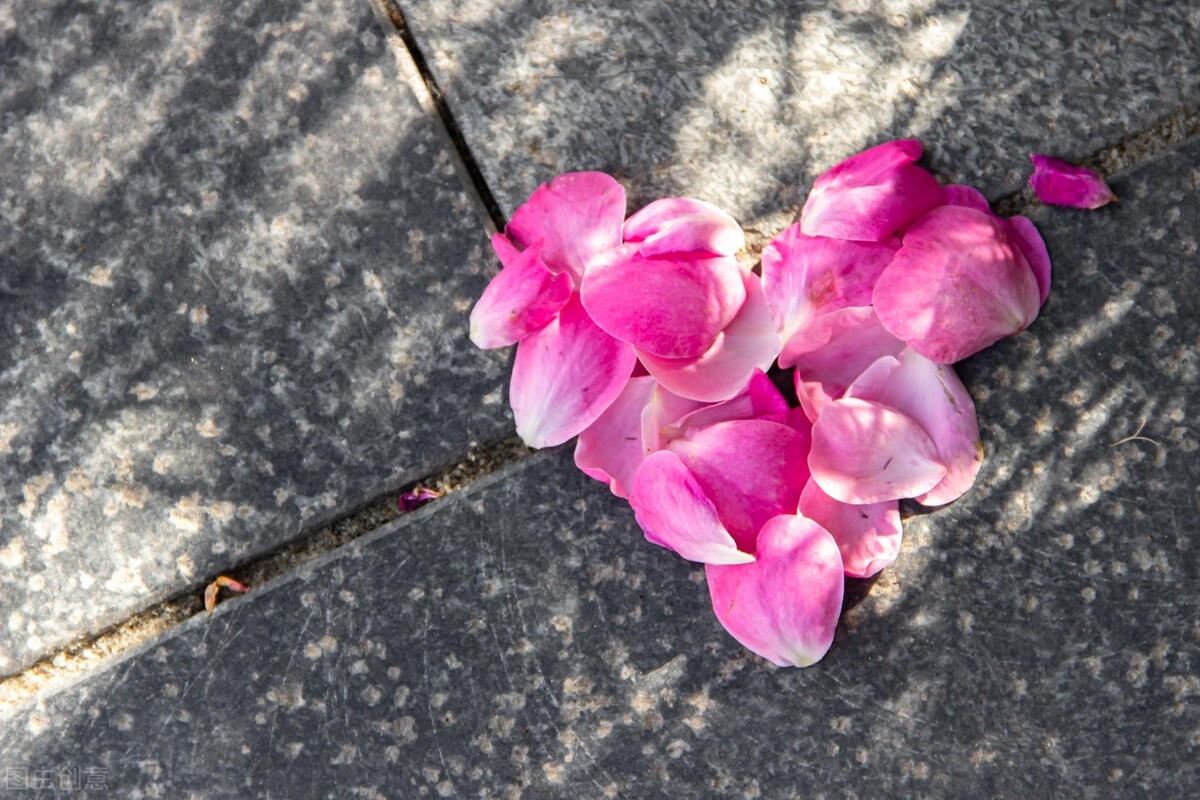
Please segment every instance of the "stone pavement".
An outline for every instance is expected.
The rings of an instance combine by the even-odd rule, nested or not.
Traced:
[[[779,670],[740,649],[712,618],[700,570],[643,541],[626,506],[571,467],[569,448],[525,459],[114,658],[0,709],[3,797],[65,796],[38,782],[64,780],[67,795],[137,797],[927,797],[1192,796],[1200,792],[1200,553],[1192,542],[1200,479],[1190,402],[1200,381],[1200,141],[1172,143],[1194,128],[1200,17],[1187,2],[1018,4],[845,1],[796,4],[667,4],[648,6],[643,20],[597,4],[416,2],[402,11],[490,192],[506,212],[553,172],[585,166],[613,170],[639,199],[671,190],[723,202],[768,239],[795,212],[814,173],[857,148],[894,135],[921,135],[938,178],[981,184],[995,200],[1019,187],[1029,150],[1131,165],[1110,180],[1122,202],[1099,211],[1035,210],[1056,267],[1050,299],[1032,329],[966,362],[960,372],[977,401],[988,457],[975,489],[951,507],[908,520],[902,557],[874,583],[857,582],[830,655],[810,670]],[[98,0],[82,7],[0,2],[4,171],[0,240],[0,362],[2,639],[5,672],[280,543],[507,433],[504,354],[476,354],[465,339],[465,313],[492,268],[483,229],[452,161],[456,156],[403,84],[366,5],[233,3],[190,10]]]

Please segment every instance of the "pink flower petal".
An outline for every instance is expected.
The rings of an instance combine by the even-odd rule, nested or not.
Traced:
[[[942,187],[943,197],[943,204],[970,208],[985,214],[992,215],[991,207],[984,195],[971,186],[950,184]]]
[[[723,329],[732,321],[745,301],[746,293],[738,264],[733,258],[682,259],[662,258],[647,259],[636,253],[636,245],[626,245],[601,255],[591,262],[582,289],[583,303],[594,321],[610,334],[648,353],[665,358],[694,358],[704,353]]]
[[[804,336],[793,337],[779,358],[780,367],[795,366],[794,380],[797,395],[804,411],[812,421],[817,419],[823,406],[831,400],[840,398],[845,390],[861,372],[882,356],[898,354],[906,346],[885,330],[871,307],[840,309],[815,319],[804,329]]]
[[[1043,203],[1082,209],[1095,209],[1116,200],[1116,196],[1100,175],[1089,169],[1071,164],[1043,155],[1031,154],[1030,158],[1034,166],[1034,171],[1029,180],[1029,184]]]
[[[520,252],[513,250],[505,237],[498,233],[492,238],[498,252],[505,252],[508,258],[503,269],[494,276],[470,314],[470,338],[479,348],[488,349],[512,345],[545,326],[565,305],[572,293],[571,278],[565,274],[556,275],[547,268],[540,257],[541,246],[539,242]]]
[[[893,258],[900,245],[900,240],[893,236],[882,242],[860,242],[804,235],[798,225],[792,225],[768,244],[762,253],[762,277],[763,291],[786,348],[788,342],[810,319],[840,308],[871,305],[875,282]]]
[[[755,370],[746,388],[733,398],[715,404],[703,405],[661,427],[660,431],[659,446],[664,448],[667,442],[685,436],[691,431],[728,421],[766,418],[780,422],[791,410],[780,392],[762,370]]]
[[[809,476],[805,459],[809,443],[802,434],[783,424],[759,420],[734,420],[688,432],[686,437],[669,442],[666,449],[677,454],[714,504],[723,523],[743,551],[754,552],[755,536],[768,518],[783,513],[795,513],[801,492]]]
[[[715,615],[727,631],[745,647],[779,666],[809,666],[822,658],[832,643],[843,600],[844,585],[843,570],[838,548],[832,536],[815,522],[799,516],[783,515],[769,519],[758,536],[758,558],[753,564],[727,566],[707,565],[706,574]]]
[[[1044,304],[1048,296],[1051,283],[1051,265],[1049,255],[1044,241],[1034,225],[1028,218],[1016,216],[1003,220],[1007,237],[1015,244],[1025,258],[1034,274],[1038,286],[1040,302]]]
[[[763,296],[759,277],[743,269],[741,275],[747,298],[736,317],[716,338],[711,347],[696,359],[667,359],[639,350],[638,355],[642,363],[657,380],[675,394],[704,402],[719,402],[735,396],[745,388],[755,370],[767,370],[779,353],[780,341]]]
[[[893,562],[899,554],[902,537],[902,530],[898,500],[862,505],[854,505],[841,502],[824,493],[814,480],[810,480],[802,493],[799,507],[800,513],[828,530],[833,537],[840,551],[845,573],[848,577],[863,578],[871,577]]]
[[[742,564],[754,561],[754,556],[738,550],[733,538],[721,523],[714,505],[680,459],[672,452],[663,450],[652,454],[645,460],[634,478],[630,502],[638,522],[649,541],[672,550],[688,560],[714,564]]]
[[[922,214],[941,203],[941,189],[930,174],[915,164],[923,150],[917,140],[899,140],[878,145],[841,162],[817,178],[801,213],[801,226],[808,235],[863,241],[881,241],[903,228]]]
[[[561,444],[591,425],[618,396],[624,387],[637,360],[632,348],[607,334],[591,322],[576,293],[548,325],[518,344],[510,385],[510,399],[518,433],[529,446],[539,448]]]
[[[631,377],[620,395],[593,423],[580,433],[574,453],[575,465],[591,477],[608,484],[613,494],[627,499],[635,475],[645,458],[641,432],[643,414],[657,385],[652,377]]]
[[[543,260],[553,272],[568,272],[578,288],[588,264],[593,257],[621,243],[626,201],[624,189],[609,175],[598,172],[576,172],[561,175],[536,189],[527,202],[516,209],[506,228],[507,235],[518,245],[526,248],[538,241],[543,242]]]
[[[668,255],[719,256],[732,256],[745,246],[744,233],[734,218],[723,210],[707,202],[687,198],[673,197],[657,200],[629,217],[624,226],[624,238],[626,242],[639,243],[638,252],[645,257]]]
[[[935,444],[915,420],[889,406],[854,398],[846,398],[828,403],[813,426],[809,465],[813,478],[825,493],[842,502],[854,504],[870,504],[920,495],[935,487],[948,472],[940,461]]]
[[[900,251],[875,285],[874,308],[885,328],[920,353],[940,363],[953,363],[1027,327],[1036,317],[1040,306],[1037,279],[1020,251],[1007,239],[999,219],[967,207],[943,206],[926,214],[906,231]]]
[[[905,349],[898,358],[884,357],[863,372],[848,389],[845,396],[881,403],[910,417],[928,434],[936,448],[938,459],[948,470],[938,484],[927,492],[914,496],[917,501],[929,505],[941,505],[955,500],[971,487],[982,464],[983,448],[973,400],[951,366],[937,364],[910,349]]]
[[[674,426],[693,411],[704,408],[706,404],[678,396],[657,382],[654,390],[642,416],[641,437],[646,454],[662,449],[671,438],[675,438],[678,434]]]

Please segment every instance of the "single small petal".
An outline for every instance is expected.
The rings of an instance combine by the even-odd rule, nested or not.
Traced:
[[[1006,234],[1021,252],[1033,272],[1038,286],[1040,302],[1044,304],[1048,296],[1051,283],[1051,263],[1045,242],[1031,220],[1021,216],[1016,216],[1003,220]]]
[[[744,552],[754,552],[755,536],[768,518],[783,513],[795,513],[801,492],[809,477],[806,455],[810,444],[801,433],[784,424],[761,420],[734,420],[691,431],[685,437],[668,442],[666,449],[678,455],[715,506],[724,525]]]
[[[801,514],[817,523],[830,532],[838,546],[846,576],[867,579],[895,561],[900,551],[902,531],[898,499],[870,504],[854,505],[838,501],[826,494],[814,480],[810,480],[802,492],[799,508]]]
[[[735,396],[745,388],[755,370],[767,370],[780,352],[780,340],[763,296],[759,277],[746,270],[741,270],[746,299],[734,320],[719,333],[712,345],[700,357],[689,359],[667,359],[639,350],[638,355],[641,362],[657,380],[675,394],[703,402],[720,402]]]
[[[614,495],[623,498],[628,498],[634,476],[644,460],[646,455],[641,436],[643,415],[657,384],[651,376],[631,377],[622,392],[597,420],[579,434],[574,453],[575,465],[589,476],[607,484]]]
[[[505,252],[505,266],[489,284],[470,314],[470,339],[480,348],[489,349],[511,345],[542,328],[558,313],[573,293],[569,275],[552,273],[541,259],[541,244],[537,243],[517,253],[503,235],[497,234],[492,238],[498,253]]]
[[[656,200],[628,218],[624,226],[624,241],[639,244],[638,252],[645,257],[669,255],[720,256],[732,256],[745,246],[745,238],[742,229],[733,217],[719,207],[703,201],[687,198],[673,197]]]
[[[397,500],[397,506],[399,511],[404,512],[410,512],[420,507],[430,501],[443,496],[443,492],[424,486],[418,486],[413,489],[400,495]]]
[[[896,233],[924,213],[940,204],[942,199],[941,189],[930,174],[915,164],[922,152],[921,143],[915,140],[899,140],[885,143],[869,149],[839,163],[817,178],[801,213],[801,226],[807,235],[878,242]]]
[[[539,448],[561,444],[591,425],[621,393],[630,377],[637,358],[630,346],[611,337],[592,322],[575,293],[553,321],[518,344],[510,385],[510,398],[518,434],[531,447]]]
[[[713,343],[718,334],[734,319],[746,298],[741,268],[733,258],[645,258],[636,252],[636,245],[624,245],[599,256],[590,263],[581,293],[585,308],[596,323],[611,335],[646,352],[662,358],[692,358],[703,354]]]
[[[1030,158],[1035,168],[1029,182],[1040,201],[1047,204],[1084,209],[1095,209],[1116,200],[1116,196],[1100,175],[1089,169],[1071,164],[1043,155],[1031,154]]]
[[[621,243],[626,201],[624,189],[613,177],[599,172],[576,172],[561,175],[537,188],[527,202],[516,209],[506,228],[506,233],[517,244],[526,248],[539,241],[543,243],[543,258],[550,271],[570,273],[576,287],[581,284],[586,267],[593,257]]]
[[[1038,282],[1023,255],[1008,239],[998,218],[966,207],[942,206],[926,214],[906,231],[901,249],[876,284],[873,301],[878,317],[888,331],[925,356],[940,363],[953,363],[1027,327],[1036,317],[1040,306]]]
[[[831,646],[842,605],[844,588],[843,568],[838,548],[830,533],[813,521],[800,516],[782,515],[769,520],[758,535],[758,557],[753,564],[725,566],[707,565],[706,575],[715,614],[722,625],[742,645],[779,666],[806,667],[821,659]]]
[[[721,522],[715,506],[678,456],[666,449],[652,454],[643,462],[633,481],[630,502],[638,522],[649,541],[672,550],[688,560],[716,564],[739,564],[753,562],[754,556],[738,549],[733,538]]]
[[[846,398],[828,403],[813,426],[809,465],[812,476],[826,494],[845,503],[870,504],[920,495],[935,487],[948,472],[940,461],[935,444],[915,420],[889,406],[854,398]]]
[[[884,404],[910,417],[928,434],[936,448],[939,461],[947,467],[946,476],[929,491],[913,497],[925,505],[941,505],[957,499],[972,486],[983,461],[983,447],[973,400],[951,366],[938,364],[907,348],[896,358],[885,356],[865,370],[848,389],[845,396]]]

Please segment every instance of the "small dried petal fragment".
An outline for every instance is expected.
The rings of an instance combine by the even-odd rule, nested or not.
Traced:
[[[831,646],[842,604],[844,588],[843,566],[837,545],[830,533],[813,521],[797,515],[780,515],[764,523],[757,540],[757,560],[751,564],[726,566],[707,565],[706,574],[715,615],[727,631],[744,646],[779,666],[808,666],[821,659]]]
[[[1039,199],[1046,204],[1085,209],[1095,209],[1116,200],[1116,196],[1104,180],[1092,170],[1064,162],[1044,155],[1029,154],[1035,169],[1029,181]]]
[[[204,605],[207,613],[211,614],[216,604],[219,589],[223,587],[238,593],[244,593],[249,591],[249,587],[227,576],[220,575],[204,589]]]
[[[443,492],[424,486],[417,486],[413,490],[401,494],[397,500],[397,508],[402,512],[410,512],[430,501],[443,496]]]

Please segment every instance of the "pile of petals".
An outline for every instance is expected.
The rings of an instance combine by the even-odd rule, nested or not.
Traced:
[[[731,215],[705,202],[683,198],[659,199],[625,219],[625,191],[611,176],[593,172],[565,174],[538,188],[492,243],[503,266],[471,313],[471,339],[483,349],[517,345],[509,395],[519,434],[532,447],[554,446],[577,436],[575,464],[629,502],[648,540],[704,566],[716,617],[741,644],[778,665],[810,666],[829,650],[840,613],[845,577],[871,577],[896,559],[901,542],[900,499],[941,506],[967,492],[980,468],[983,450],[974,405],[951,364],[1029,326],[1048,294],[1051,267],[1043,240],[1027,218],[997,218],[980,192],[966,186],[941,186],[919,165],[920,142],[908,140],[882,144],[836,165],[816,180],[799,221],[765,247],[759,276],[734,257],[744,244],[743,232]],[[776,364],[791,379],[799,405],[793,408],[765,372]]]

